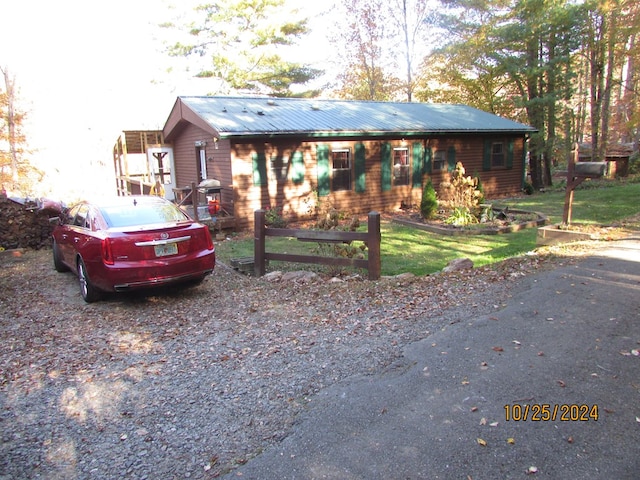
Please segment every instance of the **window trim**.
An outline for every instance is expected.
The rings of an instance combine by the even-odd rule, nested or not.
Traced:
[[[348,147],[344,148],[330,149],[330,158],[331,162],[330,166],[331,178],[331,185],[330,190],[331,192],[348,191],[353,191],[353,160],[352,149]],[[334,163],[337,159],[333,157],[335,153],[346,153],[347,155],[348,167],[344,168],[335,168]],[[348,172],[348,183],[347,188],[336,188],[337,178],[336,172]]]
[[[273,181],[279,184],[286,183],[288,179],[289,175],[290,165],[291,158],[280,155],[269,155],[269,175]],[[280,160],[281,164],[278,169],[277,164]]]
[[[436,149],[432,154],[432,172],[446,172],[448,168],[447,150],[442,149]],[[437,158],[441,155],[441,159]],[[437,166],[440,164],[440,167]]]
[[[391,160],[392,164],[392,182],[393,186],[407,186],[411,185],[411,163],[410,150],[408,146],[402,146],[398,147],[393,147],[392,150]],[[405,156],[406,164],[396,164],[396,152],[401,152],[401,151],[405,152]],[[404,174],[400,175],[396,175],[396,169],[397,165],[402,173]],[[399,180],[406,180],[401,183]]]
[[[501,140],[499,141],[491,141],[491,157],[490,164],[492,169],[496,168],[497,169],[506,168],[506,161],[505,142]],[[498,163],[496,163],[496,159],[497,155],[501,157],[501,161]],[[500,147],[500,152],[495,152],[495,147],[499,145]]]

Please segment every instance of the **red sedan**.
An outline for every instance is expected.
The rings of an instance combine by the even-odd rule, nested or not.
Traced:
[[[215,249],[208,227],[194,221],[174,204],[162,198],[154,196],[123,196],[100,202],[82,202],[69,209],[61,218],[53,233],[53,260],[55,269],[60,272],[71,269],[77,274],[83,299],[87,302],[99,300],[104,292],[117,292],[152,287],[174,283],[199,282],[213,272],[215,264]]]

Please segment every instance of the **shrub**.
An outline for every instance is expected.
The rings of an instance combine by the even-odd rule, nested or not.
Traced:
[[[426,184],[423,190],[421,203],[420,206],[421,215],[426,219],[429,219],[434,217],[437,211],[438,203],[435,189],[434,188],[431,179],[429,179]]]
[[[356,216],[351,216],[346,212],[341,212],[333,207],[329,202],[322,206],[316,222],[314,226],[315,229],[327,231],[332,230],[356,232],[360,225],[360,219]],[[323,242],[318,242],[314,252],[322,256],[364,259],[366,255],[367,246],[363,241],[354,246],[351,242],[345,243]],[[327,266],[327,273],[331,276],[339,276],[345,272],[344,268],[340,266]]]
[[[270,227],[275,228],[286,228],[288,225],[288,221],[284,217],[282,213],[282,208],[276,207],[268,207],[265,211],[265,224]]]
[[[478,223],[478,219],[471,212],[467,207],[455,207],[451,214],[445,221],[447,224],[451,224],[457,226],[464,226],[472,224]]]
[[[474,178],[476,181],[476,189],[479,193],[478,199],[477,200],[478,204],[482,204],[484,202],[485,198],[484,189],[480,178],[478,172],[474,173]]]
[[[535,191],[533,186],[529,181],[525,182],[523,189],[524,193],[528,195],[532,195],[534,192]]]
[[[457,162],[455,169],[451,174],[450,181],[441,183],[441,193],[442,203],[448,210],[459,209],[465,209],[470,212],[476,211],[481,199],[483,198],[483,193],[478,188],[479,177],[465,176],[465,170],[462,162]]]

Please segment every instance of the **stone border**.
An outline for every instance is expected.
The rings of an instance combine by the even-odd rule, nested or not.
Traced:
[[[399,218],[393,218],[392,222],[411,227],[443,235],[455,236],[466,235],[485,235],[511,233],[527,228],[532,228],[544,226],[549,222],[548,217],[541,213],[508,208],[509,213],[524,214],[535,214],[538,218],[534,220],[519,223],[502,227],[491,227],[474,229],[454,228],[444,228],[436,225],[423,223]],[[494,212],[500,212],[504,209],[495,209]]]

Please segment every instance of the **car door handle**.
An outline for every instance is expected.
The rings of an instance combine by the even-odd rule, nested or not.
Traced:
[[[68,236],[67,234],[62,234],[62,236],[61,236],[63,240],[67,240]]]
[[[74,237],[74,243],[78,243],[80,240],[80,238],[78,237]]]

